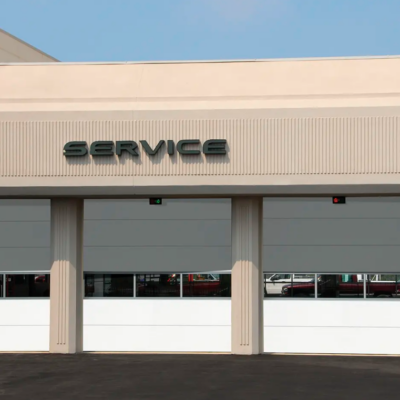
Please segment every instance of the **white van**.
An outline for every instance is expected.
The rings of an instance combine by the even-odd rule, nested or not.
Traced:
[[[277,273],[264,280],[265,295],[271,296],[270,295],[274,296],[281,295],[282,287],[287,284],[294,283],[309,282],[316,277],[314,274],[309,274],[301,273],[297,274],[281,274]],[[293,275],[293,282],[292,279],[292,275]]]

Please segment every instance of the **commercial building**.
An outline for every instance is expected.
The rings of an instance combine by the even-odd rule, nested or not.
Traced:
[[[400,85],[398,57],[328,59],[147,63],[65,63],[14,55],[27,63],[5,57],[0,67],[0,290],[0,351],[46,351],[68,353],[83,351],[188,351],[254,354],[266,352],[400,354],[398,312],[400,308],[398,284],[400,273]],[[7,49],[15,48],[7,35]],[[16,54],[5,48],[0,54]],[[0,50],[5,47],[0,35]]]

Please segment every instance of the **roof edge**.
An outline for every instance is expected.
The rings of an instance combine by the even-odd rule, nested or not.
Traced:
[[[350,60],[362,60],[385,59],[395,59],[400,58],[400,55],[386,55],[382,56],[357,56],[335,57],[315,57],[293,58],[280,58],[258,59],[232,59],[210,60],[188,60],[154,61],[119,61],[113,62],[109,61],[87,62],[63,62],[53,58],[58,63],[48,62],[29,62],[7,63],[0,63],[0,66],[10,66],[51,65],[55,66],[66,65],[116,65],[147,64],[184,64],[207,63],[241,63],[264,62],[291,62],[296,61],[300,62],[305,61],[315,61]],[[45,55],[54,58],[39,50],[38,50]],[[28,44],[28,45],[36,50],[36,48]],[[26,43],[20,40],[21,42]]]

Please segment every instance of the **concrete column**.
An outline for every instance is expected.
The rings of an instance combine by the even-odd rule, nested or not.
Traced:
[[[232,353],[246,355],[263,353],[263,310],[262,247],[263,199],[264,198],[232,198],[232,326]]]
[[[51,199],[51,243],[52,257],[50,291],[50,353],[74,353],[83,351],[83,265],[82,261],[83,245],[83,199]]]

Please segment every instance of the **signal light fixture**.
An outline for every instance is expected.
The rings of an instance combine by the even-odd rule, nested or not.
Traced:
[[[152,205],[162,205],[162,198],[150,198],[149,200],[149,204]]]
[[[335,204],[346,204],[346,197],[342,196],[336,196],[332,198],[332,203]]]

